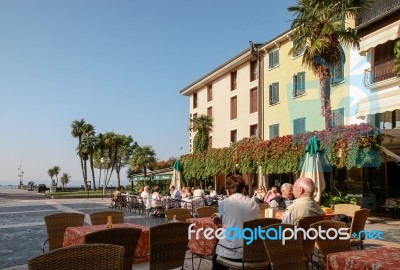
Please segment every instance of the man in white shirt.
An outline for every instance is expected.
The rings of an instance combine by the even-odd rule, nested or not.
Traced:
[[[196,187],[196,188],[193,193],[193,198],[196,199],[205,198],[205,194],[204,190],[199,187]]]
[[[288,224],[297,225],[298,220],[303,217],[323,216],[325,213],[313,198],[314,191],[315,187],[314,182],[309,178],[303,177],[296,180],[293,186],[293,193],[296,199],[294,203],[288,207],[284,214],[282,221],[283,224]]]
[[[219,203],[219,216],[214,218],[214,223],[222,222],[223,228],[227,229],[237,227],[243,229],[243,223],[250,220],[257,219],[260,211],[258,204],[253,199],[249,198],[244,195],[245,189],[245,183],[243,178],[239,175],[234,175],[226,178],[226,190],[229,196],[229,197]],[[217,256],[225,257],[231,259],[236,259],[240,261],[243,257],[243,239],[228,239],[226,236],[224,239],[220,239],[216,249],[216,254],[213,259],[213,270],[228,269],[216,261]]]

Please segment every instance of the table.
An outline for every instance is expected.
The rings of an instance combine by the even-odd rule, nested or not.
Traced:
[[[136,224],[126,223],[122,223],[120,224],[113,224],[113,228],[138,228],[142,230],[135,252],[134,257],[134,263],[149,261],[150,247],[150,236],[149,227],[144,226]],[[89,233],[97,231],[106,229],[106,225],[93,225],[90,226],[67,227],[65,231],[63,243],[63,247],[71,246],[76,245],[85,244],[85,235]]]
[[[216,247],[218,243],[218,239],[215,237],[212,239],[206,239],[203,233],[199,233],[199,237],[200,238],[196,239],[196,233],[192,233],[188,245],[189,250],[193,253],[197,255],[205,257],[214,255]],[[196,224],[195,225],[192,230],[196,231],[201,228],[204,229],[210,228],[216,230],[222,226],[215,225],[210,217],[206,217],[204,218],[195,218],[187,219],[187,222]]]
[[[333,253],[327,255],[326,269],[329,270],[337,269],[340,270],[352,269],[373,270],[389,270],[400,269],[400,248],[394,248],[383,247],[379,248],[363,250],[357,250],[349,251],[345,252]]]
[[[323,220],[332,220],[332,218],[336,216],[336,214],[332,212],[333,213],[325,213],[325,216],[324,214]]]

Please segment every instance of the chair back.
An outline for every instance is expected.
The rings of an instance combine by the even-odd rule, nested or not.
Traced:
[[[50,215],[44,217],[45,222],[47,230],[49,246],[49,251],[63,247],[63,242],[65,230],[68,226],[69,227],[83,226],[84,220],[84,214],[76,213],[60,213],[56,214]]]
[[[260,210],[259,211],[259,218],[266,218],[265,214],[265,210],[269,208],[269,204],[263,203],[262,204],[258,204]]]
[[[338,233],[336,239],[329,239],[325,237],[325,239],[318,237],[316,239],[317,246],[325,260],[327,255],[331,253],[335,253],[345,251],[351,251],[350,239],[342,239],[344,240],[339,239],[340,235]],[[318,230],[319,227],[325,231],[332,228],[336,230],[336,233],[340,229],[345,228],[343,229],[348,229],[346,223],[337,221],[329,220],[324,220],[311,224],[310,227]],[[328,234],[331,236],[333,234]]]
[[[203,206],[205,207],[200,207],[195,209],[196,213],[198,218],[209,217],[211,217],[213,213],[218,213],[218,208],[210,206]]]
[[[335,214],[343,214],[348,216],[353,217],[355,212],[356,211],[362,208],[361,207],[361,206],[353,204],[335,204],[334,206],[334,210]]]
[[[246,241],[244,238],[243,249],[243,261],[247,262],[264,261],[269,260],[262,240],[258,238],[254,239],[252,243],[247,246]],[[282,223],[280,219],[270,218],[259,218],[261,219],[256,219],[248,221],[243,223],[243,229],[250,228],[253,232],[254,229],[259,227],[262,228],[274,224]]]
[[[309,229],[311,224],[318,222],[323,220],[323,216],[316,216],[312,217],[304,217],[298,220],[297,227],[302,228],[306,231]],[[308,238],[310,237],[303,237],[303,242],[302,240],[303,246],[304,254],[306,258],[311,258],[314,252],[315,244],[315,238],[313,239]],[[314,234],[310,234],[310,236],[315,236]]]
[[[133,259],[136,247],[140,237],[142,230],[135,228],[110,228],[112,229],[107,229],[86,234],[85,237],[85,243],[100,243],[117,245],[125,247],[124,258],[124,265],[123,270],[131,270],[132,268]]]
[[[188,243],[188,230],[190,223],[182,222],[174,222],[151,227],[150,228],[150,270],[161,269],[173,269],[183,266]]]
[[[281,239],[276,240],[266,239],[262,241],[265,247],[269,259],[272,266],[274,270],[284,270],[288,269],[293,270],[307,270],[307,266],[306,259],[304,253],[301,234],[298,231],[297,237],[293,237],[291,240],[286,240],[284,246]],[[290,229],[294,230],[294,225],[286,224],[273,224],[262,229],[266,230],[270,230],[272,232],[277,232],[281,229],[282,231],[286,229]],[[276,235],[276,233],[269,233],[269,235]]]
[[[123,264],[124,248],[120,246],[104,244],[88,244],[82,245],[73,246],[57,249],[35,257],[30,258],[28,261],[29,270],[46,270],[50,269],[65,270],[84,270],[88,269],[105,270],[123,270]]]
[[[360,231],[364,230],[364,229],[367,219],[370,215],[370,210],[368,209],[362,209],[355,211],[354,216],[351,223],[350,230],[350,235],[352,235],[354,233],[358,234]]]
[[[112,218],[112,223],[115,224],[120,223],[124,223],[124,212],[122,211],[100,211],[102,212],[97,212],[90,214],[90,217],[92,225],[104,225],[106,224],[108,220],[108,216],[111,216]]]
[[[172,220],[175,214],[176,218],[176,220],[183,222],[186,222],[186,220],[191,218],[191,213],[190,209],[177,208],[173,208],[165,211],[166,219],[168,221]]]

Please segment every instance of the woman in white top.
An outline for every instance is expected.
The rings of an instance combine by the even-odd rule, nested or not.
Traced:
[[[159,190],[160,190],[158,186],[156,186],[155,185],[153,194],[151,196],[151,207],[156,209],[154,213],[156,215],[160,214],[159,213],[159,211],[162,206],[161,196],[159,192]]]

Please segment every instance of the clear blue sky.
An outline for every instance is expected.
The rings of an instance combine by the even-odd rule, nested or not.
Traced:
[[[73,120],[84,119],[95,126],[98,133],[109,131],[132,136],[140,145],[152,145],[161,161],[188,152],[188,137],[189,99],[179,94],[180,90],[247,48],[250,40],[256,43],[265,42],[290,28],[291,15],[286,7],[296,4],[294,0],[269,1],[263,0],[219,0],[185,1],[181,0],[159,1],[120,0],[116,1],[94,0],[71,1],[67,0],[1,0],[0,7],[0,184],[19,184],[18,169],[20,164],[24,173],[24,184],[31,180],[37,183],[51,183],[46,170],[56,165],[71,175],[72,185],[80,185],[82,181],[79,159],[75,152],[77,141],[70,135],[70,125]],[[122,185],[127,183],[125,172],[122,176]]]

